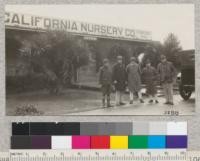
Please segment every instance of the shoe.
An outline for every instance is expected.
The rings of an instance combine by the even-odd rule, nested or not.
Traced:
[[[149,103],[153,103],[153,100],[149,100]]]
[[[172,102],[167,103],[170,105],[174,105],[174,103]]]
[[[157,100],[155,100],[155,103],[159,103],[159,101]]]
[[[131,99],[130,104],[133,104],[133,100],[132,101]]]
[[[127,103],[120,102],[120,105],[125,105]]]
[[[145,102],[141,99],[140,98],[140,103],[144,103]]]
[[[120,103],[117,103],[116,106],[120,106]]]
[[[169,104],[169,102],[165,102],[164,104]]]

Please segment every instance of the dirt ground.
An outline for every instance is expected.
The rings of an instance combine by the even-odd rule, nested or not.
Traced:
[[[129,105],[129,95],[127,94],[124,95],[124,100],[127,104],[121,107],[113,107],[110,109],[102,109],[101,100],[101,91],[94,91],[79,89],[65,89],[62,94],[58,95],[51,95],[44,91],[31,92],[18,94],[7,95],[6,106],[6,111],[7,115],[11,116],[16,115],[16,111],[17,107],[25,107],[30,105],[43,113],[43,115],[102,115],[164,115],[165,112],[171,110],[179,111],[179,115],[190,115],[194,113],[195,109],[195,101],[194,96],[188,101],[183,101],[181,97],[177,94],[174,96],[175,100],[175,105],[172,107],[174,108],[164,105],[164,98],[161,96],[158,98],[160,102],[159,104],[148,104],[148,98],[144,97],[145,103],[140,105],[139,101],[135,100],[133,105]],[[114,106],[114,92],[111,96],[112,103]]]

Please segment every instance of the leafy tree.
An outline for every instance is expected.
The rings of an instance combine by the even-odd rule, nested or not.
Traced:
[[[110,50],[110,51],[108,55],[108,57],[111,61],[112,62],[116,62],[117,55],[118,57],[119,55],[123,57],[123,60],[126,66],[128,64],[130,60],[130,56],[127,51],[123,46],[116,44],[118,45],[114,45]]]
[[[182,50],[182,48],[180,44],[180,42],[177,37],[177,36],[172,33],[169,33],[165,40],[164,39],[163,48],[163,54],[166,55],[167,59],[172,62],[173,62],[176,67],[180,66],[179,65],[179,64],[177,60],[176,54]]]
[[[148,58],[151,61],[153,66],[157,67],[157,66],[160,61],[160,55],[162,54],[166,55],[167,59],[172,62],[178,69],[179,65],[179,62],[177,57],[177,53],[181,51],[182,49],[181,44],[180,46],[180,42],[177,37],[177,36],[172,33],[169,33],[167,37],[165,39],[163,43],[163,44],[159,42],[153,42],[148,44],[145,48],[145,56],[143,58],[142,64],[144,65],[145,62]]]
[[[163,45],[159,42],[153,42],[149,43],[145,48],[144,54],[145,52],[145,54],[142,61],[142,66],[144,66],[147,59],[149,59],[154,67],[158,67],[157,66],[160,61],[160,56],[163,52]]]
[[[21,49],[20,47],[20,52],[21,60],[28,64],[30,69],[30,73],[42,73],[47,81],[49,91],[52,93],[58,94],[64,85],[70,85],[71,81],[76,69],[88,63],[88,50],[87,45],[84,41],[79,38],[67,33],[63,31],[50,31],[48,32],[34,35],[28,39],[23,41]]]

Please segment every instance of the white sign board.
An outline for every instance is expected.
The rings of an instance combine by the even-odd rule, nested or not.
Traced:
[[[39,16],[35,16],[26,14],[22,14],[10,12],[5,12],[5,25],[7,26],[14,27],[18,27],[30,29],[38,29],[45,30],[49,29],[54,30],[64,30],[68,32],[86,35],[101,36],[106,37],[121,38],[135,40],[152,40],[152,33],[148,31],[137,30],[135,29],[131,29],[119,27],[106,25],[102,25],[89,23],[70,20],[59,19],[55,18],[48,18]]]

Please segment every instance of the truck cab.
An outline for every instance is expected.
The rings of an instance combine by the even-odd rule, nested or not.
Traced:
[[[178,59],[180,63],[180,73],[178,75],[177,79],[179,86],[179,92],[181,96],[184,100],[188,100],[192,94],[192,93],[195,89],[195,50],[184,50],[178,53],[177,54]]]

